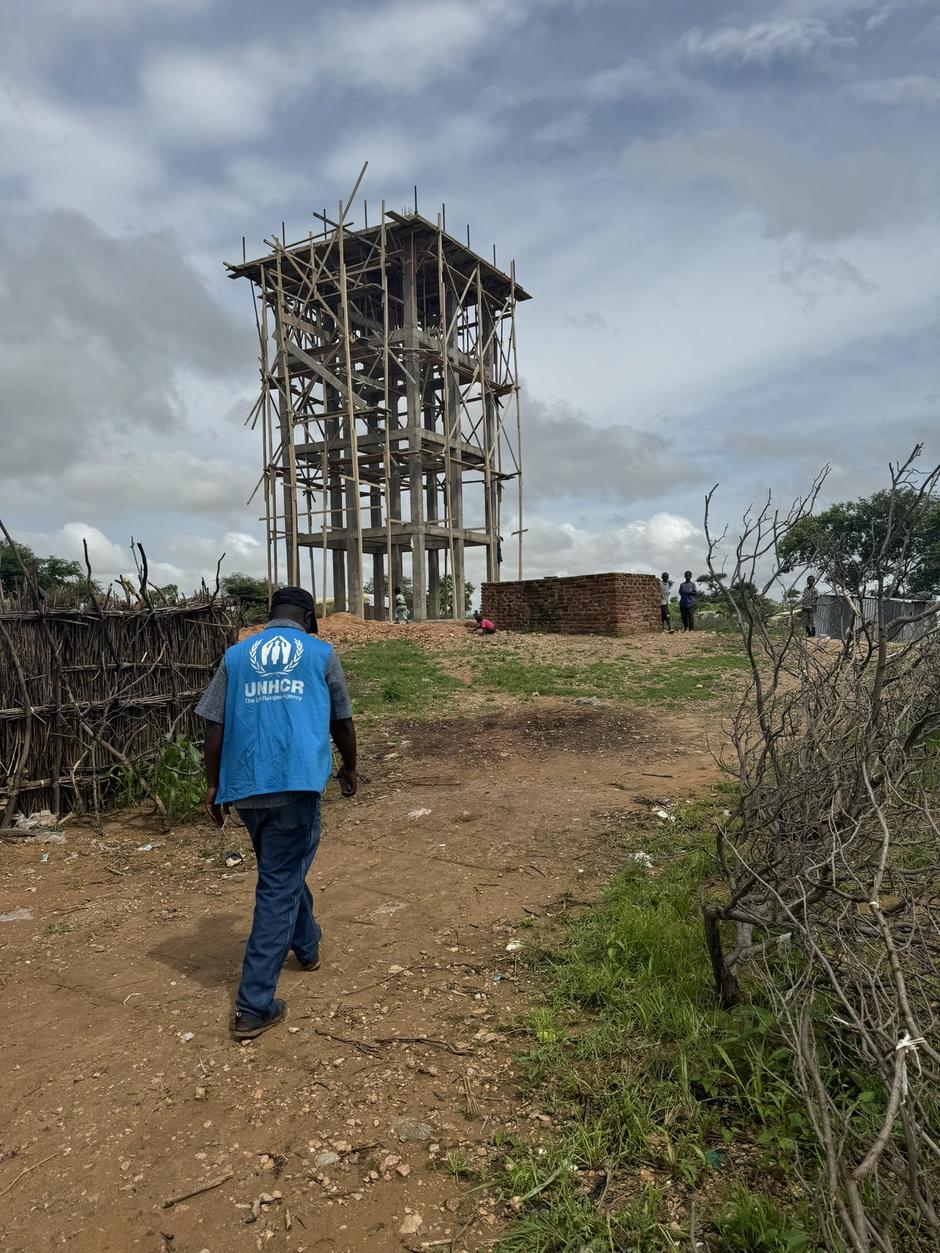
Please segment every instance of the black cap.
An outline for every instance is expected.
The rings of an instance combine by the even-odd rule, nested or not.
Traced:
[[[289,605],[300,609],[307,614],[313,614],[316,620],[316,605],[313,597],[310,592],[300,587],[290,586],[280,588],[273,593],[270,606],[272,617],[277,607]]]

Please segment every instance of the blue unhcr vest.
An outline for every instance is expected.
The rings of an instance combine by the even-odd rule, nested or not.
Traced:
[[[227,687],[218,804],[281,791],[313,791],[323,793],[333,765],[329,730],[331,703],[325,675],[333,647],[301,630],[274,626],[227,649],[225,656]]]

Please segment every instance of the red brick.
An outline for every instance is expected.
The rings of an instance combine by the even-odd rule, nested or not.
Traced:
[[[622,573],[610,573],[566,578],[552,577],[543,579],[482,584],[482,611],[499,626],[511,630],[538,630],[551,632],[620,635],[660,629],[660,585],[656,576]]]

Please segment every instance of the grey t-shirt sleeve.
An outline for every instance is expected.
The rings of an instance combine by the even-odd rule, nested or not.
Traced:
[[[198,704],[195,711],[197,715],[210,722],[224,724],[227,687],[227,674],[224,656],[210,683]]]
[[[333,722],[352,717],[352,706],[343,669],[339,658],[334,648],[331,654],[326,670],[325,677],[329,691],[331,704],[330,721]]]

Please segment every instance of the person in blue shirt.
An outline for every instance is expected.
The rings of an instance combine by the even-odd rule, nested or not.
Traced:
[[[226,807],[234,805],[249,833],[256,858],[258,875],[252,926],[245,953],[232,1030],[235,1040],[252,1039],[282,1021],[287,1015],[286,1001],[274,997],[281,969],[291,949],[305,971],[319,967],[321,929],[314,916],[312,895],[305,881],[320,841],[320,798],[332,771],[331,736],[343,760],[338,776],[343,796],[353,797],[358,789],[356,742],[351,705],[341,665],[331,645],[318,639],[315,606],[311,593],[295,586],[275,591],[266,628],[229,648],[195,712],[207,721],[204,749],[207,788],[205,806],[212,823],[221,828]]]
[[[695,631],[695,609],[697,598],[697,586],[692,579],[692,572],[687,570],[684,575],[684,580],[680,585],[678,590],[681,621],[683,631]]]

